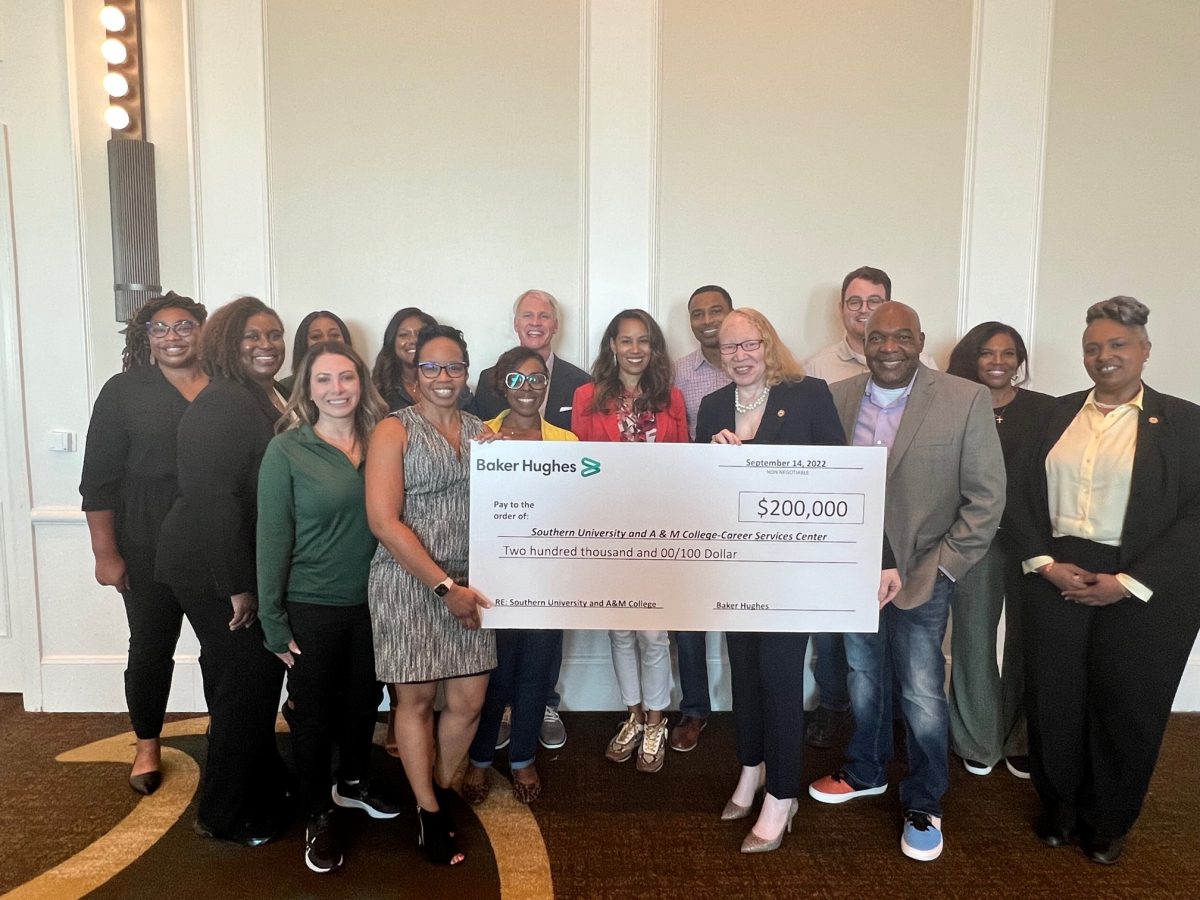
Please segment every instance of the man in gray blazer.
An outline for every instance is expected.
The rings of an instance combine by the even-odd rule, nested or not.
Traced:
[[[896,675],[906,727],[909,774],[899,785],[904,821],[901,849],[909,857],[923,861],[935,860],[942,850],[941,799],[948,785],[948,709],[944,687],[945,669],[942,647],[954,585],[985,553],[999,525],[1005,502],[1005,467],[986,387],[930,369],[919,361],[925,341],[916,312],[900,302],[880,305],[867,324],[865,350],[869,372],[830,386],[848,440],[855,446],[883,445],[889,448],[884,526],[904,584],[893,602],[881,610],[877,634],[846,634],[850,694],[856,725],[842,769],[811,784],[810,795],[828,804],[884,793],[892,743],[891,669]]]

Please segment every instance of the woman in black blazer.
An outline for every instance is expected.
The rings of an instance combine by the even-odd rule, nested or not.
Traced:
[[[738,756],[742,768],[737,786],[721,817],[724,821],[748,817],[754,796],[765,785],[766,793],[758,821],[742,843],[741,852],[754,853],[776,850],[796,811],[801,785],[804,730],[804,657],[809,635],[802,633],[726,633],[729,659]],[[728,314],[720,328],[720,349],[724,367],[733,382],[703,398],[697,415],[696,442],[730,444],[843,445],[846,441],[832,397],[824,380],[803,377],[803,370],[782,343],[770,322],[756,310],[741,307]],[[880,604],[890,600],[901,585],[889,552],[885,551],[886,573],[880,588]]]
[[[1200,628],[1196,551],[1200,539],[1200,407],[1145,386],[1140,376],[1151,349],[1145,326],[1150,311],[1134,298],[1116,297],[1090,307],[1083,339],[1084,366],[1096,387],[1057,399],[1050,410],[1043,436],[1033,444],[1021,468],[1023,501],[1010,511],[1015,544],[1025,572],[1022,609],[1032,776],[1044,809],[1035,829],[1042,842],[1057,847],[1080,840],[1085,854],[1098,863],[1115,863],[1143,804],[1177,687]]]
[[[200,661],[210,719],[207,758],[196,824],[197,833],[257,847],[277,836],[284,825],[285,770],[275,745],[274,723],[283,679],[283,666],[263,648],[263,633],[256,617],[255,539],[258,467],[285,404],[273,379],[286,357],[282,325],[276,313],[256,298],[243,297],[218,310],[208,321],[201,342],[201,361],[212,379],[181,418],[178,434],[178,497],[161,528],[157,556],[157,579],[173,588],[201,644]]]

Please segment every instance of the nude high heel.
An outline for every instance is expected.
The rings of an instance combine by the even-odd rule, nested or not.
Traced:
[[[741,853],[762,853],[774,851],[780,847],[785,832],[790,834],[792,827],[793,819],[798,810],[798,799],[792,799],[785,827],[772,839],[765,839],[758,836],[752,831],[745,838],[741,846]]]

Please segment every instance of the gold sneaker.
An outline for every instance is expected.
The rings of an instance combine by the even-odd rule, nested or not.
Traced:
[[[608,745],[605,754],[606,758],[619,764],[628,761],[632,756],[640,741],[644,727],[642,723],[638,721],[634,713],[630,713],[629,718],[622,723],[617,733]]]
[[[667,741],[667,722],[665,718],[658,723],[654,724],[647,723],[644,727],[641,748],[637,758],[636,767],[639,772],[648,773],[654,773],[661,770],[665,762],[665,752]]]

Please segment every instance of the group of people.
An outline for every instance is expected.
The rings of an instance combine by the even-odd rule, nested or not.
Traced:
[[[892,298],[888,274],[867,266],[846,275],[838,301],[845,337],[800,364],[767,318],[711,284],[694,291],[687,304],[697,348],[672,363],[661,328],[645,310],[625,309],[608,324],[588,374],[552,353],[561,310],[551,294],[527,290],[513,306],[517,343],[468,386],[471,365],[463,333],[415,307],[394,314],[370,369],[340,318],[327,310],[310,313],[295,332],[290,383],[276,381],[285,359],[284,327],[275,311],[247,296],[213,312],[174,293],[147,303],[127,325],[124,371],[107,382],[92,412],[81,487],[100,582],[122,592],[131,634],[125,692],[137,741],[129,785],[148,794],[161,784],[160,736],[182,617],[195,629],[211,725],[196,831],[253,846],[280,835],[296,793],[308,813],[304,862],[317,873],[343,864],[335,806],[392,819],[401,809],[370,784],[371,743],[384,684],[391,698],[387,748],[400,759],[417,804],[418,838],[431,862],[454,865],[464,859],[444,802],[455,787],[470,804],[487,799],[495,753],[507,747],[515,798],[532,803],[541,793],[536,746],[562,747],[567,735],[557,710],[562,631],[480,629],[486,599],[468,580],[469,455],[475,441],[553,440],[887,446],[888,458],[877,633],[813,636],[820,707],[804,714],[805,634],[727,633],[739,774],[721,819],[747,819],[763,796],[743,852],[773,851],[791,829],[802,795],[803,747],[847,741],[843,766],[807,786],[812,799],[835,804],[886,792],[896,717],[906,732],[907,776],[900,782],[902,852],[923,862],[939,857],[951,750],[978,776],[1000,764],[1033,782],[1043,807],[1034,831],[1050,847],[1078,843],[1093,861],[1114,863],[1142,806],[1177,684],[1200,625],[1187,551],[1200,539],[1200,407],[1144,386],[1147,307],[1120,296],[1088,308],[1082,355],[1094,388],[1056,399],[1027,389],[1028,352],[1018,331],[997,321],[975,326],[955,346],[945,373],[926,355],[918,312]],[[627,715],[604,750],[608,759],[654,774],[673,750],[694,750],[711,714],[704,632],[610,631],[615,678]],[[294,777],[280,759],[273,731],[285,673]],[[679,657],[680,717],[669,729],[672,637]],[[952,673],[947,695],[943,641],[952,614]],[[1004,666],[997,666],[997,627],[1005,613]]]

